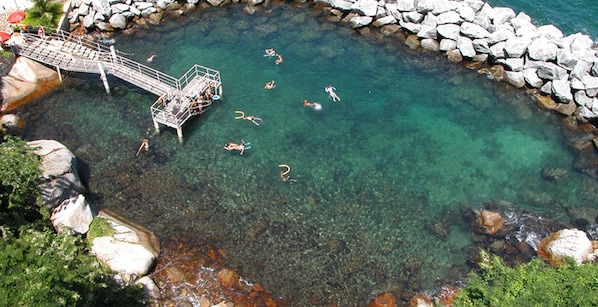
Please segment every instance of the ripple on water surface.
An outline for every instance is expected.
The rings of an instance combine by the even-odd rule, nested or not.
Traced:
[[[116,48],[143,62],[149,53],[158,54],[150,65],[178,77],[196,63],[221,71],[225,98],[207,113],[190,121],[184,129],[185,143],[179,146],[175,131],[165,127],[160,135],[153,135],[149,107],[155,97],[111,78],[114,95],[107,98],[96,76],[76,75],[66,80],[63,87],[22,111],[36,114],[35,126],[27,132],[31,138],[54,137],[73,149],[88,169],[91,201],[115,209],[148,226],[165,240],[185,230],[225,248],[230,265],[248,279],[260,282],[268,289],[305,307],[312,297],[324,302],[333,297],[341,306],[364,305],[371,293],[421,287],[432,290],[437,279],[461,277],[470,237],[461,215],[462,206],[480,207],[482,203],[501,201],[517,208],[555,215],[578,202],[573,188],[581,179],[574,173],[558,185],[547,183],[540,176],[543,167],[550,165],[569,169],[574,158],[560,140],[556,117],[543,115],[526,96],[434,56],[422,56],[401,48],[398,43],[374,43],[360,37],[347,27],[319,21],[305,10],[278,6],[268,14],[244,15],[241,6],[209,10],[130,36],[116,36]],[[223,143],[249,141],[253,146],[243,156],[223,150]],[[237,109],[264,119],[261,126],[233,118]],[[280,163],[291,165],[294,185],[279,180]],[[284,56],[284,62],[276,66],[273,58],[263,57],[264,49],[271,47]],[[521,197],[521,192],[545,195],[552,207]],[[333,103],[323,90],[330,83],[337,88],[342,101]],[[134,154],[142,138],[150,138],[150,150],[135,158]],[[445,238],[434,235],[429,226],[438,223],[446,226],[449,235]],[[322,102],[323,108],[319,113],[302,105],[302,99]],[[273,79],[277,88],[267,92],[262,86]]]

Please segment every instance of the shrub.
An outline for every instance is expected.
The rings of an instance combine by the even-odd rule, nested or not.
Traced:
[[[42,181],[42,174],[40,168],[41,162],[39,157],[34,153],[32,148],[27,145],[25,141],[9,136],[7,136],[4,142],[0,144],[0,224],[9,226],[15,228],[21,225],[39,220],[43,216],[47,217],[49,213],[42,205],[40,196],[39,185]]]
[[[26,11],[27,15],[25,20],[21,23],[32,25],[36,30],[38,26],[42,26],[52,28],[56,28],[58,23],[59,19],[63,12],[62,4],[53,0],[34,0],[34,5]]]
[[[556,267],[546,264],[542,259],[536,259],[515,268],[510,268],[497,256],[483,252],[481,256],[480,268],[482,269],[481,276],[472,272],[468,277],[466,286],[457,296],[454,306],[598,306],[598,267],[595,263],[578,266],[571,258],[563,265]]]

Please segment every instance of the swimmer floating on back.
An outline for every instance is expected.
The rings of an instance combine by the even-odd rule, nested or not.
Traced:
[[[238,110],[234,112],[241,115],[236,116],[235,119],[241,119],[248,120],[255,124],[255,125],[260,126],[260,123],[256,122],[258,121],[262,122],[262,119],[254,116],[246,116],[243,111]]]
[[[335,93],[336,88],[331,85],[328,85],[325,89],[325,93],[326,91],[334,102],[339,101],[340,101],[340,97]]]
[[[157,54],[150,54],[147,58],[147,62],[152,62],[156,55]]]
[[[276,56],[276,52],[274,48],[267,48],[269,49],[265,49],[265,52],[264,57],[271,57]]]
[[[245,143],[243,139],[241,142],[241,144],[231,143],[227,143],[224,145],[224,149],[225,149],[228,151],[236,150],[240,151],[240,155],[243,155],[244,151],[250,149],[251,147],[249,142]]]
[[[304,99],[303,101],[303,105],[309,107],[313,108],[314,110],[318,111],[322,110],[322,106],[319,102],[315,102],[311,103]]]
[[[276,81],[273,80],[271,81],[266,83],[264,87],[265,89],[269,90],[274,88],[277,86],[273,83]]]

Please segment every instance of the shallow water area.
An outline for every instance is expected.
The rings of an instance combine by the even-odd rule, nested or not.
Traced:
[[[224,248],[230,266],[248,280],[257,282],[298,307],[335,301],[342,306],[363,306],[378,291],[431,290],[441,281],[464,277],[466,249],[472,242],[460,211],[465,207],[493,203],[563,218],[567,206],[581,205],[577,188],[584,177],[570,170],[575,158],[559,131],[559,117],[538,109],[527,95],[432,55],[423,55],[407,50],[397,41],[378,43],[360,36],[346,25],[332,24],[313,17],[307,9],[292,9],[284,5],[272,7],[270,13],[243,14],[241,6],[206,10],[130,36],[115,35],[115,47],[142,63],[150,53],[157,56],[148,65],[179,78],[195,62],[222,72],[223,99],[184,127],[185,144],[178,144],[175,130],[164,127],[159,135],[154,135],[149,107],[157,97],[112,78],[113,95],[107,97],[97,76],[76,74],[66,80],[63,87],[21,110],[30,125],[25,136],[30,139],[54,138],[71,148],[81,161],[90,189],[90,202],[116,210],[148,227],[162,239],[193,234]],[[543,167],[569,169],[569,176],[556,184],[541,178]],[[222,149],[225,142],[251,142],[252,147],[242,155]],[[263,119],[260,126],[235,118],[237,109]],[[280,181],[280,163],[289,165],[294,183]],[[265,48],[273,48],[285,58],[280,65],[264,55]],[[332,102],[323,89],[332,83],[342,101]],[[447,226],[448,236],[439,236],[429,229],[437,223]],[[142,138],[149,138],[149,151],[134,156]],[[302,99],[323,104],[320,112],[302,105]],[[263,84],[275,79],[276,88],[266,91]]]

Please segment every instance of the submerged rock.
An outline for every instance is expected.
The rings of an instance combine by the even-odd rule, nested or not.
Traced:
[[[497,233],[501,229],[505,222],[504,218],[498,213],[493,211],[487,210],[480,210],[478,217],[478,225],[482,230],[486,234],[492,235]]]

